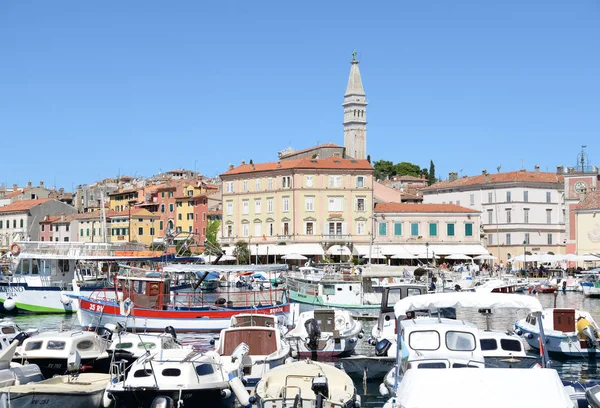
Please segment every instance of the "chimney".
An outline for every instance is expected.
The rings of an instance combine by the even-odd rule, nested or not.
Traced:
[[[13,192],[18,190],[18,185],[17,184],[13,184]]]
[[[559,174],[563,174],[564,172],[564,167],[561,165],[557,166],[557,168],[556,173]]]
[[[535,172],[539,172],[540,168],[540,167],[539,165],[535,165],[534,168]]]
[[[30,181],[28,181],[27,186],[27,188],[31,188],[32,186],[32,182]]]
[[[488,174],[487,170],[483,169],[485,170],[482,170],[482,175],[486,176]]]
[[[244,160],[242,160],[241,163],[242,166],[246,164]]]
[[[279,160],[277,163],[277,168],[281,168],[281,163]]]
[[[449,181],[451,181],[452,182],[457,180],[458,178],[458,173],[456,172],[450,172],[449,175]]]
[[[44,181],[40,181],[39,187],[42,188],[44,188]]]
[[[64,194],[64,188],[60,188],[59,191],[59,192],[61,195]]]
[[[63,213],[61,213],[61,222],[64,222],[65,220],[65,214]]]
[[[233,164],[229,164],[229,170],[233,170],[234,169],[234,165]]]

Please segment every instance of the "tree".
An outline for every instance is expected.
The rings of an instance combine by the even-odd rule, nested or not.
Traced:
[[[253,164],[253,160],[251,159],[250,158],[249,164],[252,165]]]
[[[432,160],[430,160],[430,165],[428,179],[428,185],[431,185],[435,183],[436,182],[435,173],[435,166]]]
[[[367,160],[370,164],[371,162],[371,156],[369,155],[367,155]]]
[[[374,163],[374,176],[376,180],[383,180],[387,179],[392,176],[396,175],[396,170],[395,166],[392,161],[379,160]]]
[[[205,251],[208,255],[218,255],[222,254],[222,250],[220,245],[217,240],[217,234],[219,230],[220,226],[220,220],[209,220],[207,224],[206,234]]]
[[[415,177],[420,177],[422,173],[421,169],[418,165],[408,162],[401,162],[395,165],[396,173],[398,175],[407,175]]]
[[[238,264],[250,264],[250,252],[249,247],[247,242],[241,240],[236,242],[235,247],[233,251],[233,256],[237,257]]]

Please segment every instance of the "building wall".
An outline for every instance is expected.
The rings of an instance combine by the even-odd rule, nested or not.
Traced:
[[[76,213],[76,209],[72,206],[56,200],[50,200],[44,202],[30,210],[30,215],[31,215],[27,221],[28,227],[27,225],[28,230],[27,235],[35,239],[34,237],[39,237],[40,229],[39,221],[43,219],[46,215],[55,216],[63,214],[66,216]]]
[[[575,216],[577,236],[576,237],[576,248],[577,254],[581,255],[589,253],[600,253],[600,210],[587,210],[585,211],[577,211]]]

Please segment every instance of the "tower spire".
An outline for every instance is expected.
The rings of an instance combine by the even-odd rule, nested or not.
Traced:
[[[366,159],[366,108],[367,104],[358,63],[356,49],[352,54],[351,67],[346,90],[344,97],[344,101],[342,105],[344,109],[344,145],[346,149],[346,155],[358,159]]]

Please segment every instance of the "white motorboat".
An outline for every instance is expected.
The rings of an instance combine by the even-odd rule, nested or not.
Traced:
[[[523,337],[532,348],[540,350],[540,335],[539,324],[542,323],[546,339],[544,348],[547,352],[557,356],[570,357],[582,357],[587,358],[590,354],[597,355],[600,351],[600,345],[599,328],[591,315],[587,311],[565,308],[550,308],[543,311],[541,320],[536,314],[530,314],[524,319],[515,322],[515,332]],[[588,323],[581,331],[577,330],[579,318],[584,318]]]
[[[297,353],[300,358],[324,359],[349,355],[355,349],[358,338],[363,338],[362,323],[355,319],[349,311],[335,309],[316,309],[316,310],[300,313],[296,326],[286,334],[285,338],[291,346],[293,352]]]
[[[19,384],[26,384],[30,382],[35,382],[43,380],[44,378],[41,371],[37,365],[34,364],[22,365],[11,361],[18,346],[18,340],[16,340],[7,347],[3,347],[0,353],[0,387],[4,387]]]
[[[209,407],[232,406],[234,395],[243,406],[248,405],[249,396],[241,381],[243,373],[241,364],[248,350],[246,345],[242,344],[232,354],[232,358],[224,358],[214,351],[203,353],[181,349],[166,349],[156,353],[150,353],[136,360],[125,374],[118,372],[112,372],[115,376],[107,388],[108,395],[120,406],[131,407],[150,407],[155,398],[164,398],[173,400],[176,405]]]
[[[271,369],[285,363],[290,356],[290,345],[283,341],[280,325],[276,316],[249,314],[242,314],[232,317],[230,327],[221,331],[219,340],[215,346],[215,350],[225,359],[230,358],[232,353],[239,344],[244,343],[248,345],[249,349],[248,355],[242,362],[246,386],[253,389],[260,379]]]
[[[107,350],[110,345],[113,332],[110,328],[99,328],[98,332],[75,330],[44,332],[25,339],[15,353],[12,361],[23,364],[37,364],[46,378],[66,373],[68,356],[76,351],[81,357],[82,369],[88,371],[109,373],[110,359]]]
[[[536,365],[538,358],[527,354],[523,340],[514,333],[510,333],[503,331],[479,330],[479,339],[481,348],[485,361],[486,368],[530,368]]]
[[[514,368],[510,369],[496,368],[489,368],[480,370],[459,369],[455,370],[410,370],[405,375],[394,396],[387,401],[383,408],[443,407],[448,408],[478,408],[482,407],[499,408],[509,407],[514,408],[529,408],[533,407],[556,408],[574,408],[574,405],[563,385],[555,369],[539,369],[535,370]]]
[[[600,298],[600,269],[597,269],[586,271],[583,275],[581,279],[581,286],[584,296],[592,298]]]
[[[356,392],[354,385],[350,377],[341,370],[330,365],[307,360],[282,365],[271,370],[260,380],[255,391],[256,405],[260,408],[280,408],[284,407],[315,408],[331,407],[336,408],[360,408],[360,397]]]

